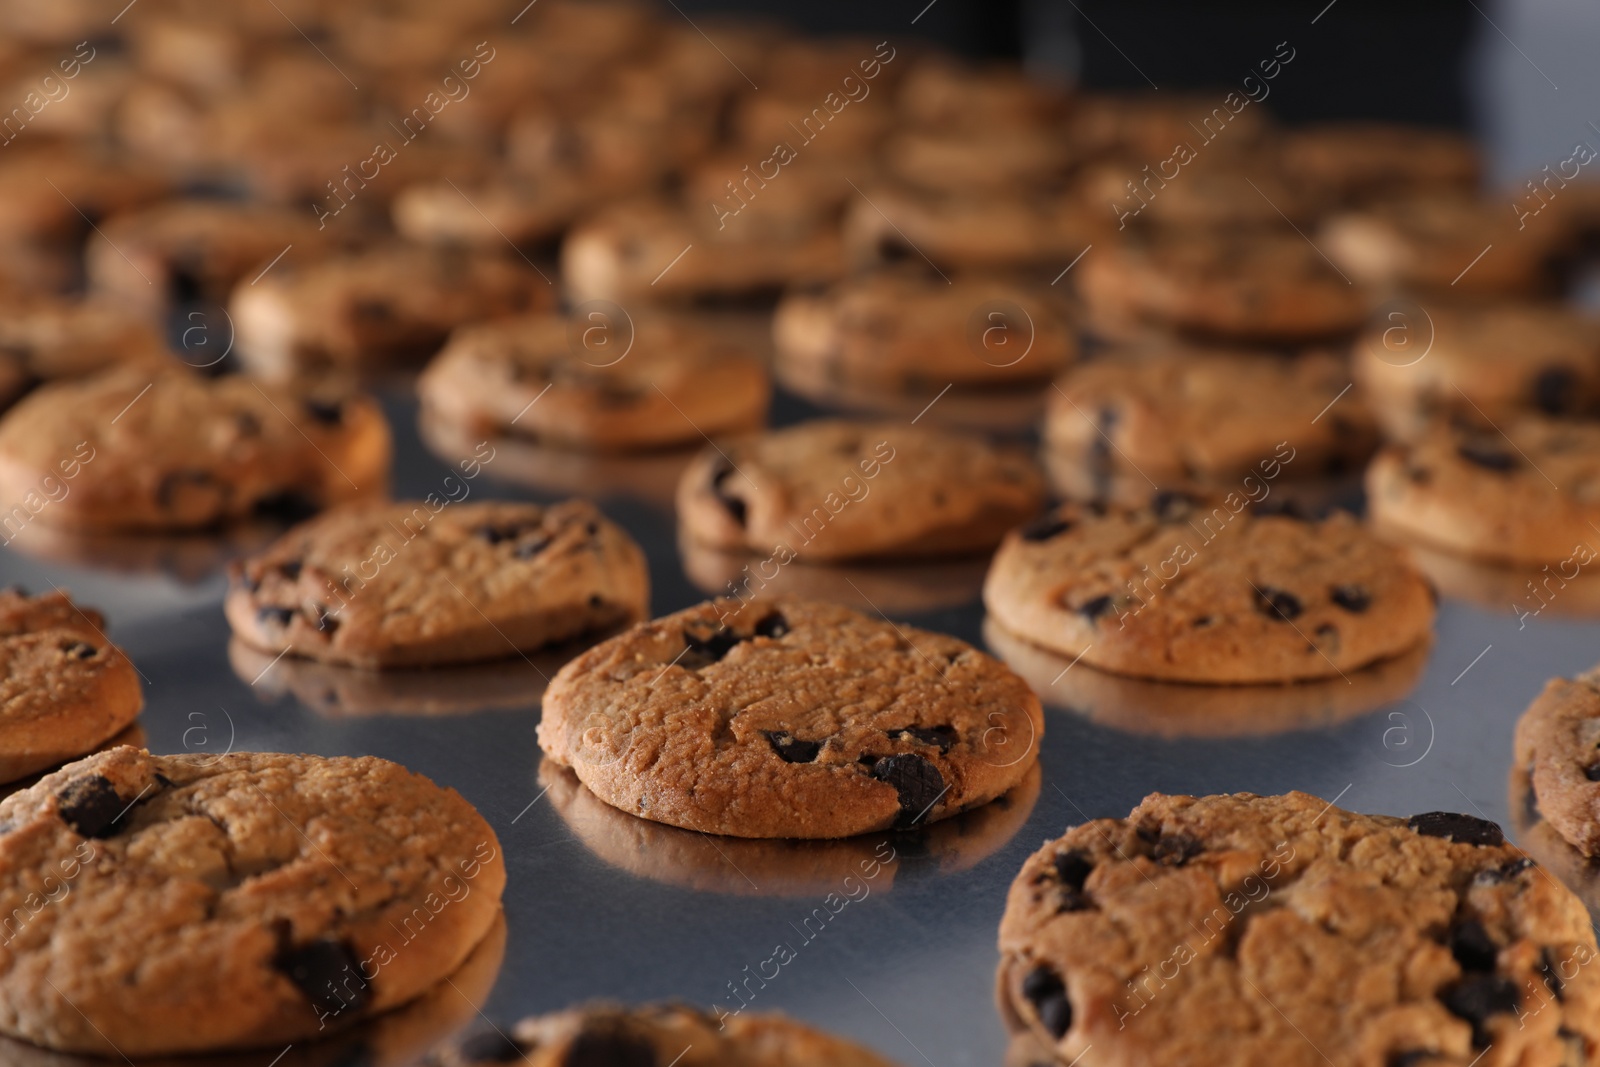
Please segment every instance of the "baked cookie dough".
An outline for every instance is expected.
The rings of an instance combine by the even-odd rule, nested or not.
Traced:
[[[1600,852],[1600,673],[1593,669],[1570,679],[1552,679],[1518,721],[1514,741],[1514,765],[1527,774],[1540,815],[1567,841],[1587,857]]]
[[[1432,590],[1400,549],[1380,541],[1346,512],[1315,522],[1253,511],[1240,494],[1204,503],[1178,493],[1160,493],[1147,508],[1135,510],[1068,503],[1009,535],[994,558],[984,589],[985,607],[1001,626],[1043,647],[1107,671],[1147,678],[1212,684],[1277,683],[1339,676],[1410,650],[1428,637],[1436,610]]]
[[[123,746],[77,761],[0,803],[0,903],[8,927],[0,955],[0,1032],[55,1049],[105,1055],[145,1056],[298,1043],[410,1001],[456,969],[497,919],[506,873],[494,831],[461,796],[385,760],[260,753],[158,756]]]
[[[582,634],[640,621],[648,615],[648,574],[643,554],[627,534],[586,501],[570,501],[549,507],[519,503],[457,503],[436,496],[424,501],[351,504],[298,525],[265,551],[232,566],[224,609],[235,634],[249,645],[274,654],[286,651],[312,659],[378,669],[444,665],[516,656]]]
[[[1505,840],[1498,825],[1470,815],[1430,812],[1406,818],[1353,814],[1302,792],[1270,797],[1243,793],[1208,797],[1150,795],[1125,819],[1100,819],[1074,828],[1030,857],[1012,885],[1000,931],[999,1001],[1010,1029],[1027,1031],[1063,1065],[1085,1054],[1106,1067],[1225,1061],[1311,1067],[1330,1063],[1486,1065],[1589,1063],[1600,1040],[1600,979],[1592,966],[1598,947],[1583,902]]]
[[[1022,680],[994,659],[959,640],[816,602],[716,600],[643,624],[589,650],[562,669],[547,691],[537,737],[547,756],[573,771],[597,796],[623,811],[674,826],[737,837],[832,838],[932,823],[994,799],[1018,784],[1035,761],[1044,726],[1039,702]]]
[[[773,553],[780,566],[796,558],[808,561],[958,555],[992,548],[1008,529],[1036,514],[1043,502],[1043,479],[1028,457],[997,448],[977,436],[895,423],[816,420],[753,436],[728,439],[707,448],[684,470],[677,497],[680,528],[686,537],[713,548]]]
[[[44,385],[0,419],[0,499],[16,502],[10,515],[26,507],[35,522],[80,531],[174,531],[198,529],[232,521],[290,502],[317,507],[381,489],[386,481],[391,448],[388,427],[377,404],[367,397],[327,398],[235,376],[207,380],[181,371],[150,373],[129,369],[87,379]]]

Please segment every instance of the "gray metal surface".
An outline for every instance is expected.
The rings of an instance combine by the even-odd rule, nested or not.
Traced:
[[[1406,698],[1352,718],[1313,708],[1306,728],[1260,737],[1261,721],[1231,722],[1200,702],[1118,724],[1102,720],[1115,701],[1096,691],[1094,719],[1061,709],[1076,680],[1039,680],[1049,707],[1038,791],[979,819],[917,837],[888,836],[848,845],[754,845],[718,841],[617,816],[559,782],[544,794],[535,739],[537,674],[513,671],[511,707],[450,711],[415,686],[375,699],[286,661],[265,671],[250,661],[232,665],[220,605],[225,579],[40,561],[10,548],[0,550],[0,579],[37,590],[56,583],[107,612],[111,632],[147,678],[144,724],[152,751],[284,750],[388,757],[460,790],[496,826],[509,867],[507,955],[483,1013],[501,1023],[587,998],[682,998],[709,1005],[783,1010],[861,1039],[904,1064],[949,1067],[997,1064],[1005,1043],[992,1000],[995,934],[1007,886],[1026,854],[1084,818],[1124,815],[1146,792],[1308,791],[1356,810],[1404,814],[1429,809],[1465,810],[1506,823],[1512,722],[1548,676],[1581,670],[1600,658],[1600,624],[1554,618],[1577,594],[1520,624],[1507,606],[1490,609],[1445,599],[1433,648]],[[635,499],[601,496],[603,507],[647,547],[658,615],[704,599],[683,573],[670,512]],[[410,395],[396,388],[384,397],[397,433],[396,496],[420,496],[438,487],[452,468],[421,446]],[[982,612],[975,598],[957,606],[895,617],[982,644]],[[474,497],[552,499],[559,496],[497,481],[494,463],[472,486]],[[479,690],[451,680],[445,693],[505,705],[506,681],[491,674]],[[391,707],[431,705],[435,714],[358,713],[365,698]],[[895,860],[866,879],[861,864],[887,839]],[[774,415],[785,423],[807,412],[799,402],[782,398]],[[793,952],[781,966],[770,962],[781,944]],[[1330,690],[1318,702],[1334,708],[1345,698]],[[1198,736],[1180,736],[1185,713]],[[319,710],[332,699],[345,711]]]

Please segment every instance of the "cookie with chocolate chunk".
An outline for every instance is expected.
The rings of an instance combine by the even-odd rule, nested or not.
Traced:
[[[138,1056],[263,1047],[283,1048],[406,1003],[455,970],[496,921],[505,874],[499,843],[487,822],[459,795],[385,760],[256,753],[159,756],[122,746],[69,765],[0,803],[0,914],[5,915],[5,944],[0,950],[0,997],[13,1008],[0,1019],[0,1032],[54,1049],[111,1056]]]
[[[1590,965],[1600,953],[1583,903],[1506,839],[1496,824],[1471,815],[1434,811],[1403,818],[1348,812],[1302,792],[1270,797],[1245,793],[1203,797],[1150,795],[1124,819],[1100,819],[1073,828],[1028,859],[1011,888],[1000,930],[999,1002],[1009,1029],[1025,1031],[1061,1065],[1084,1056],[1109,1067],[1218,1062],[1324,1067],[1331,1062],[1381,1065],[1588,1063],[1600,1039],[1600,977]]]
[[[602,799],[625,812],[674,826],[739,837],[837,838],[871,831],[922,826],[995,799],[1021,781],[1035,760],[1043,725],[1040,703],[1022,680],[993,658],[956,639],[818,602],[716,600],[646,623],[593,648],[562,668],[547,691],[538,736],[542,749]]]
[[[1552,679],[1516,724],[1514,767],[1527,775],[1539,813],[1547,823],[1585,856],[1594,856],[1600,849],[1600,711],[1600,671],[1592,669],[1573,678]]]
[[[1379,529],[1460,555],[1491,562],[1535,566],[1560,564],[1562,570],[1584,567],[1600,554],[1600,425],[1527,415],[1501,422],[1496,429],[1436,422],[1415,443],[1394,445],[1377,454],[1366,475],[1369,514]]]
[[[377,403],[366,397],[331,398],[233,376],[207,380],[181,371],[146,372],[130,368],[78,381],[59,382],[40,388],[0,419],[0,499],[14,502],[7,513],[23,525],[32,522],[79,531],[181,531],[217,526],[290,503],[315,508],[384,488],[392,446],[387,425]]]
[[[627,534],[586,501],[574,500],[548,507],[510,502],[458,503],[436,495],[425,500],[345,506],[304,522],[258,555],[233,565],[225,612],[238,638],[263,651],[370,668],[433,666],[515,656],[586,633],[640,621],[648,614],[648,573],[642,552]]]
[[[1130,509],[1068,503],[1009,535],[994,557],[984,590],[985,607],[1004,628],[1042,647],[1108,671],[1145,678],[1215,684],[1274,683],[1334,677],[1413,649],[1429,635],[1435,612],[1432,590],[1401,549],[1382,542],[1346,512],[1315,522],[1278,514],[1259,514],[1241,492],[1204,502],[1178,493],[1158,493],[1146,508]]]
[[[772,1012],[706,1012],[677,1002],[634,1007],[597,1003],[523,1020],[507,1031],[495,1028],[476,1033],[435,1054],[429,1067],[492,1067],[509,1063],[540,1067],[780,1067],[892,1067],[889,1061],[857,1045]]]

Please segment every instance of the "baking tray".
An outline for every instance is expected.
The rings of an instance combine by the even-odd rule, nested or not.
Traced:
[[[1126,814],[1147,792],[1305,791],[1359,811],[1405,815],[1435,809],[1473,812],[1513,828],[1510,771],[1513,721],[1549,677],[1581,671],[1600,658],[1600,623],[1560,616],[1590,609],[1593,592],[1560,589],[1541,613],[1520,618],[1511,609],[1516,579],[1441,569],[1443,581],[1482,602],[1445,595],[1432,648],[1388,669],[1385,678],[1270,691],[1245,701],[1215,690],[1121,684],[1079,666],[1063,675],[1048,655],[1011,652],[1048,705],[1038,773],[1002,803],[915,835],[884,834],[836,844],[729,841],[659,826],[613,812],[541,762],[534,735],[542,675],[554,673],[554,656],[383,686],[377,677],[231,651],[220,603],[226,586],[221,559],[251,542],[247,533],[226,543],[143,541],[82,563],[58,537],[28,537],[0,550],[0,580],[36,591],[58,585],[107,613],[110,634],[143,673],[147,706],[141,720],[152,752],[271,750],[387,757],[461,791],[496,828],[508,866],[505,955],[491,993],[460,991],[454,1022],[475,1031],[598,996],[636,1001],[673,997],[723,1009],[778,1009],[861,1040],[902,1064],[953,1067],[1000,1063],[1006,1039],[992,1000],[996,932],[1009,883],[1026,855],[1074,822]],[[686,573],[670,508],[670,456],[631,479],[548,465],[552,485],[589,485],[604,509],[644,546],[653,579],[652,611],[663,614],[705,599]],[[985,644],[978,563],[905,572],[873,567],[852,588],[897,619]],[[393,494],[415,498],[438,489],[455,468],[423,444],[409,386],[391,383],[379,390],[396,435]],[[471,498],[551,500],[570,495],[508,480],[530,474],[513,448],[470,484]],[[818,413],[815,406],[780,392],[772,422],[784,425]],[[310,1045],[289,1049],[279,1067],[324,1062]],[[1586,875],[1575,854],[1546,860],[1569,879]],[[1536,827],[1519,820],[1514,835],[1534,844]]]

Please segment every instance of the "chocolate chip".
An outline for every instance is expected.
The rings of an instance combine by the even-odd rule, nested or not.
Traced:
[[[1180,522],[1189,515],[1197,503],[1196,499],[1185,493],[1173,490],[1159,490],[1152,497],[1150,507],[1153,514],[1163,522]]]
[[[287,521],[299,521],[316,514],[320,507],[319,500],[301,490],[284,490],[258,498],[253,507],[253,511],[258,515],[271,517]]]
[[[1496,846],[1505,843],[1502,829],[1493,822],[1469,815],[1439,811],[1412,815],[1407,824],[1410,829],[1425,836],[1442,837],[1457,843]]]
[[[335,426],[341,424],[343,412],[343,403],[338,400],[327,400],[315,398],[308,398],[303,402],[307,413],[317,422],[324,425]]]
[[[1115,605],[1115,597],[1111,595],[1103,595],[1092,599],[1079,606],[1076,611],[1090,621],[1097,623],[1099,618],[1108,612],[1112,611]]]
[[[1432,479],[1432,472],[1427,468],[1408,463],[1404,469],[1404,473],[1411,482],[1418,485],[1425,485],[1430,483]]]
[[[736,471],[730,463],[723,463],[714,470],[710,479],[710,484],[713,494],[733,519],[741,526],[746,525],[748,509],[745,501],[728,493],[723,485]]]
[[[354,950],[342,941],[324,938],[299,946],[291,946],[278,951],[271,964],[304,994],[318,1012],[338,1014],[346,1009],[360,1011],[372,999],[371,987],[359,972],[360,961]]]
[[[298,560],[291,560],[280,564],[278,567],[279,571],[287,578],[291,580],[296,580],[299,576],[302,570],[302,562]]]
[[[1303,607],[1299,599],[1289,592],[1266,586],[1257,589],[1259,610],[1271,617],[1275,617],[1285,621],[1291,620],[1303,613]]]
[[[1497,884],[1502,883],[1536,866],[1532,859],[1523,857],[1500,866],[1479,871],[1474,877],[1474,882],[1480,884]]]
[[[257,614],[258,623],[287,627],[297,613],[294,608],[267,605],[258,609]]]
[[[551,544],[551,539],[540,534],[531,540],[519,542],[515,548],[513,554],[515,558],[524,560],[529,559],[540,553]]]
[[[469,1063],[509,1063],[519,1061],[531,1049],[500,1031],[496,1030],[474,1035],[461,1041],[458,1047],[459,1059]]]
[[[1534,381],[1533,390],[1534,402],[1539,409],[1551,415],[1569,414],[1576,407],[1577,375],[1568,367],[1550,367],[1541,371]]]
[[[1469,440],[1458,446],[1457,453],[1463,459],[1478,466],[1497,472],[1509,472],[1517,466],[1517,459],[1512,453],[1490,442],[1482,440]]]
[[[1552,995],[1557,1002],[1564,1002],[1564,983],[1558,973],[1557,962],[1549,947],[1543,947],[1541,951],[1538,969]]]
[[[1367,590],[1361,586],[1352,584],[1334,586],[1329,596],[1333,603],[1350,612],[1359,614],[1365,612],[1370,605],[1371,597]]]
[[[1584,768],[1584,777],[1591,782],[1600,781],[1600,762],[1596,762]]]
[[[1286,498],[1273,498],[1254,505],[1253,514],[1258,517],[1280,517],[1305,522],[1310,518],[1298,500]]]
[[[395,318],[393,309],[388,301],[371,297],[354,300],[352,308],[354,315],[358,318],[379,322],[386,322]]]
[[[502,527],[489,524],[485,524],[478,527],[474,532],[481,539],[492,546],[511,539],[515,538],[520,531],[515,527]]]
[[[86,660],[94,657],[98,651],[96,647],[86,642],[76,641],[67,644],[62,647],[64,654],[80,660]]]
[[[1474,920],[1469,920],[1456,924],[1449,932],[1449,948],[1457,963],[1466,971],[1492,972],[1495,968],[1499,950],[1482,924]]]
[[[907,736],[924,745],[937,746],[942,754],[947,753],[956,739],[956,732],[953,727],[942,725],[928,728],[915,726],[888,731],[888,736],[893,739]]]
[[[900,812],[895,824],[897,828],[906,829],[917,824],[944,793],[947,787],[937,767],[923,756],[912,754],[897,754],[880,759],[873,765],[871,773],[877,779],[892,785],[899,795]]]
[[[1507,978],[1490,974],[1469,976],[1444,991],[1440,999],[1448,1011],[1472,1024],[1474,1046],[1481,1048],[1488,1046],[1490,1039],[1485,1025],[1493,1014],[1515,1013],[1519,1003],[1519,994],[1516,984]]]
[[[1041,1024],[1055,1039],[1059,1039],[1071,1028],[1073,1012],[1062,980],[1055,972],[1044,966],[1038,966],[1023,979],[1021,990],[1023,995],[1033,1006]]]
[[[791,764],[808,763],[815,761],[824,745],[823,741],[806,741],[798,739],[786,731],[762,731],[775,753],[786,762]]]
[[[260,436],[262,425],[257,415],[247,411],[241,411],[234,414],[235,423],[241,436],[251,437]]]
[[[339,626],[339,621],[327,606],[317,603],[314,607],[316,618],[317,631],[331,635]]]
[[[604,605],[605,601],[601,595],[596,593],[589,596],[587,602],[589,607],[593,609],[599,609]]]
[[[92,775],[71,781],[56,797],[59,817],[81,836],[88,838],[108,838],[124,828],[116,825],[121,815],[129,806],[118,794],[110,780],[100,775]]]
[[[1061,901],[1060,910],[1064,912],[1086,910],[1093,906],[1085,891],[1086,879],[1094,869],[1094,865],[1088,854],[1080,850],[1073,849],[1056,855],[1054,862],[1054,869],[1060,888]]]
[[[1431,1059],[1439,1058],[1439,1054],[1431,1050],[1413,1049],[1390,1053],[1385,1062],[1385,1067],[1415,1067]]]
[[[657,1060],[651,1043],[639,1037],[615,1030],[586,1030],[579,1033],[568,1047],[561,1061],[561,1067],[657,1067]]]
[[[1160,864],[1172,867],[1180,867],[1205,850],[1199,839],[1185,833],[1176,833],[1159,837],[1152,850],[1152,857]]]
[[[1028,523],[1019,529],[1019,536],[1024,542],[1041,542],[1049,540],[1071,529],[1073,524],[1068,520],[1048,513]]]
[[[703,636],[692,633],[686,628],[682,637],[688,649],[677,662],[690,669],[696,669],[721,661],[741,640],[741,636],[724,626],[719,626]]]
[[[757,622],[753,631],[755,635],[776,639],[780,639],[788,633],[790,628],[786,618],[779,612],[774,611]]]

